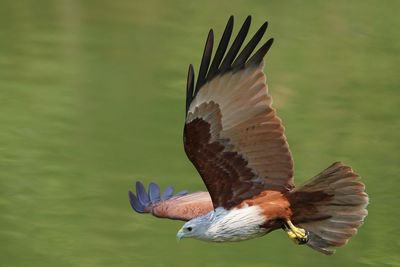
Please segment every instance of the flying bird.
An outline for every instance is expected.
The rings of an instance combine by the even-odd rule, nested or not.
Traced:
[[[186,93],[186,113],[183,137],[184,149],[188,157],[199,173],[208,191],[191,193],[184,191],[174,195],[172,187],[168,187],[163,194],[155,183],[150,183],[147,191],[142,183],[136,182],[136,193],[129,192],[130,204],[135,211],[141,213],[151,213],[156,217],[187,221],[177,233],[178,238],[194,238],[205,241],[221,242],[240,241],[262,236],[274,230],[283,229],[296,244],[304,244],[327,255],[333,254],[336,248],[345,245],[357,231],[367,214],[368,195],[364,192],[365,188],[358,175],[349,167],[340,162],[336,162],[301,186],[295,187],[293,180],[294,166],[282,123],[272,105],[272,98],[268,91],[264,70],[264,58],[273,43],[273,38],[269,39],[254,52],[266,30],[269,23],[264,23],[245,46],[241,49],[250,28],[251,16],[247,17],[237,35],[229,46],[235,19],[231,15],[213,56],[214,35],[212,29],[209,31],[196,81],[193,66],[189,65]]]

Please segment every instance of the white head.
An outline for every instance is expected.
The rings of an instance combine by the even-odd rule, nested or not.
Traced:
[[[193,219],[185,223],[182,228],[178,231],[177,236],[179,240],[183,238],[190,238],[188,237],[204,240],[208,240],[207,235],[207,231],[211,225],[212,223],[213,212],[211,212],[207,214]]]

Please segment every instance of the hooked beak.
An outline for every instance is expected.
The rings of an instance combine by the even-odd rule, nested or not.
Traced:
[[[180,240],[184,237],[184,233],[182,229],[180,229],[177,234],[178,235],[176,235],[178,240]]]

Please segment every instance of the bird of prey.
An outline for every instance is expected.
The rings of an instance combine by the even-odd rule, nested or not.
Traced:
[[[191,193],[185,191],[174,195],[172,187],[168,187],[162,195],[156,183],[150,183],[147,193],[142,183],[136,182],[136,193],[129,192],[131,206],[138,213],[151,213],[157,217],[187,221],[177,233],[179,239],[190,237],[205,241],[221,242],[240,241],[262,236],[276,229],[283,229],[296,244],[305,244],[318,251],[328,255],[333,254],[336,248],[345,245],[357,231],[367,214],[368,195],[364,191],[365,187],[351,167],[347,166],[340,162],[336,162],[301,186],[295,187],[293,182],[294,166],[282,123],[272,105],[272,98],[268,91],[264,70],[264,58],[273,43],[273,38],[269,39],[254,52],[256,47],[261,40],[268,26],[266,21],[241,50],[251,24],[251,16],[247,18],[229,47],[234,21],[231,15],[213,56],[214,35],[212,28],[209,32],[196,81],[192,65],[189,66],[186,92],[186,115],[183,138],[185,152],[199,173],[208,191]]]

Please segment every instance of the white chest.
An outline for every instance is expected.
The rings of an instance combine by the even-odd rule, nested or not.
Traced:
[[[220,208],[216,209],[213,216],[212,222],[205,233],[205,239],[209,241],[219,242],[230,241],[239,241],[254,238],[265,234],[266,230],[260,227],[265,221],[265,217],[259,207],[255,206],[245,207],[239,209],[227,210]]]

